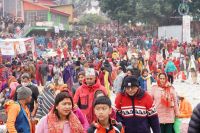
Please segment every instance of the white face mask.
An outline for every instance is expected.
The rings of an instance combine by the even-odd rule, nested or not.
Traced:
[[[22,82],[21,85],[25,87],[29,85],[29,83]]]

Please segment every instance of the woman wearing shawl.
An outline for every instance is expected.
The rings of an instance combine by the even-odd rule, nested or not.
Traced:
[[[177,98],[175,90],[168,81],[167,76],[165,73],[160,73],[158,76],[158,78],[157,85],[154,85],[152,88],[152,96],[154,100],[155,104],[158,114],[161,129],[161,133],[173,133],[173,123],[175,122],[175,118],[179,115],[179,111],[178,107]]]
[[[64,83],[68,85],[70,89],[72,88],[73,84],[73,69],[70,64],[71,63],[67,62],[63,72],[63,79]]]
[[[191,73],[191,77],[193,84],[197,84],[197,79],[198,75],[196,69],[197,71],[196,62],[193,54],[191,57],[191,59],[189,63],[188,71]]]
[[[150,75],[147,69],[143,69],[141,75],[138,79],[139,84],[141,88],[142,89],[146,91],[151,92],[152,83],[155,82],[154,78]]]
[[[109,98],[111,94],[111,90],[112,82],[110,73],[107,71],[105,67],[102,67],[100,72],[99,75],[99,79],[101,83],[106,89],[108,93]]]
[[[80,122],[72,110],[74,105],[73,104],[73,100],[71,96],[66,92],[61,92],[56,96],[55,101],[54,108],[49,112],[47,116],[43,117],[39,122],[36,129],[36,133],[83,133],[85,132]]]

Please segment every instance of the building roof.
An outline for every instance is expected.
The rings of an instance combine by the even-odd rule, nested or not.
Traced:
[[[65,6],[72,6],[74,9],[74,4],[67,4],[63,5],[54,5],[50,7],[53,8]]]
[[[71,15],[64,12],[60,11],[56,9],[51,8],[48,6],[41,4],[42,3],[32,2],[27,0],[23,0],[23,1],[33,5],[41,7],[53,13],[59,14],[65,16],[69,16]]]
[[[56,2],[54,2],[51,0],[38,0],[37,4],[38,3],[39,3],[52,6],[57,4],[54,3]]]

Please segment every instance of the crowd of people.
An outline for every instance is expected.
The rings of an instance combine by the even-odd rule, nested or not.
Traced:
[[[25,24],[23,20],[20,18],[15,17],[8,15],[4,16],[6,17],[0,16],[0,38],[4,39],[7,38],[13,38],[17,37],[15,35],[19,33],[22,28],[23,28]]]
[[[194,109],[193,116],[190,102],[185,98],[184,94],[178,94],[173,85],[175,79],[179,79],[184,82],[190,78],[192,79],[192,84],[198,84],[198,75],[200,71],[200,46],[198,41],[192,41],[190,44],[186,43],[180,43],[175,39],[163,39],[149,38],[145,36],[128,36],[126,30],[122,29],[119,35],[115,37],[115,28],[109,25],[109,27],[104,26],[98,29],[98,35],[96,29],[88,32],[86,36],[80,36],[57,38],[57,42],[52,43],[53,39],[43,46],[55,49],[57,56],[53,57],[48,57],[38,56],[36,60],[27,55],[14,57],[11,62],[4,62],[4,64],[0,64],[0,107],[2,111],[0,119],[4,128],[10,133],[86,133],[151,133],[176,133],[180,132],[199,133],[199,105]],[[174,126],[181,120],[182,122],[181,127]]]

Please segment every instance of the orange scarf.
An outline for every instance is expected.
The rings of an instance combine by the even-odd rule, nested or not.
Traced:
[[[51,133],[63,133],[64,126],[65,122],[61,122],[53,111],[54,110],[51,110],[47,117],[48,125],[48,132]],[[72,133],[84,133],[84,130],[80,122],[76,116],[73,112],[70,112],[69,117],[69,124],[71,132]]]

